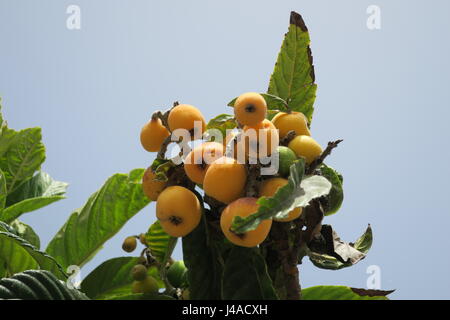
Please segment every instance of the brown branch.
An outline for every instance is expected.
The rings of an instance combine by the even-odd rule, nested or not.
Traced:
[[[290,130],[285,136],[280,139],[280,145],[284,146],[288,146],[288,145],[291,141],[292,140],[296,137],[296,132],[294,130]]]
[[[340,139],[339,140],[333,141],[328,142],[327,148],[323,151],[321,155],[312,162],[309,166],[306,172],[306,174],[312,174],[317,167],[321,165],[324,161],[326,157],[330,155],[333,149],[337,147],[337,146],[344,140]]]
[[[260,176],[260,172],[261,166],[258,162],[258,164],[248,164],[247,167],[247,183],[246,181],[245,191],[246,197],[258,197],[258,190],[257,186],[258,182],[258,177]]]
[[[163,142],[160,149],[157,154],[157,159],[165,159],[165,155],[167,151],[168,145],[172,142],[171,139],[171,135],[169,135]]]

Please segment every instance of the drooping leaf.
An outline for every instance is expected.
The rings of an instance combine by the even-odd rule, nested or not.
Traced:
[[[126,222],[149,203],[148,198],[143,194],[141,182],[144,169],[136,169],[128,174],[116,174],[109,178],[101,188],[91,196],[83,207],[75,211],[49,244],[46,251],[57,259],[63,266],[74,265],[82,266],[101,248],[104,243],[118,232]]]
[[[208,230],[207,232],[205,217],[200,223],[190,234],[182,238],[182,245],[184,262],[188,270],[188,278],[190,295],[190,299],[195,300],[220,300],[222,297],[222,277],[223,267],[220,261],[219,251],[215,241],[211,239]]]
[[[80,290],[70,288],[57,279],[51,272],[44,270],[28,270],[16,274],[9,278],[4,278],[0,280],[0,300],[5,299],[38,300],[90,300]]]
[[[132,268],[138,263],[139,259],[134,257],[118,257],[106,261],[101,264],[88,275],[83,280],[80,288],[86,295],[92,299],[96,299],[109,300],[117,297],[131,295],[133,279],[131,273]],[[160,279],[157,268],[155,266],[148,268],[148,274],[157,280],[157,281],[161,289],[165,286]]]
[[[375,290],[370,290],[353,288],[345,286],[314,286],[302,290],[302,300],[389,300],[386,296],[393,292],[393,290],[389,291]]]
[[[308,255],[312,263],[319,268],[325,269],[336,270],[351,266],[364,259],[371,246],[372,240],[372,231],[370,225],[365,232],[357,241],[357,246],[351,243],[347,243],[341,240],[335,231],[328,225],[323,225],[321,231],[321,235],[309,243],[309,250]]]
[[[39,250],[25,240],[10,232],[0,231],[0,264],[5,265],[7,272],[11,275],[29,269],[40,269],[47,270],[51,272],[61,279],[64,279],[66,276],[62,268],[53,257]]]
[[[370,224],[369,224],[365,232],[357,240],[353,245],[353,247],[359,251],[365,253],[363,254],[367,254],[371,247],[373,240],[373,235],[372,230]]]
[[[158,220],[152,224],[146,234],[145,233],[145,238],[147,245],[150,250],[152,255],[156,258],[157,261],[162,262],[166,254],[169,244],[171,236],[166,233],[162,228]]]
[[[319,168],[322,177],[323,175],[326,179],[332,183],[332,187],[328,195],[324,199],[323,204],[324,202],[324,211],[326,216],[331,215],[337,212],[340,208],[342,204],[344,197],[343,187],[341,178],[342,176],[336,171],[332,168],[324,164]]]
[[[270,219],[274,217],[280,218],[284,218],[288,216],[289,212],[298,207],[305,207],[311,200],[328,194],[331,188],[331,183],[323,177],[319,176],[310,176],[303,179],[304,169],[304,160],[300,159],[295,162],[290,168],[291,172],[286,185],[278,189],[274,196],[270,197],[262,197],[258,200],[259,208],[257,212],[244,218],[237,216],[233,219],[231,230],[237,233],[244,233],[250,230],[254,230],[265,219]]]
[[[247,248],[235,246],[227,257],[224,268],[223,297],[226,300],[277,300],[278,298],[269,276],[264,258],[259,253],[257,248]]]
[[[11,227],[15,229],[15,234],[22,238],[34,246],[38,249],[40,248],[40,239],[39,237],[33,229],[28,225],[16,219],[11,223]]]
[[[317,87],[315,80],[313,61],[310,48],[310,39],[308,30],[301,16],[295,12],[291,12],[289,31],[286,34],[279,53],[275,67],[270,79],[268,93],[277,96],[286,101],[291,110],[302,112],[307,118],[310,123],[314,110],[313,105],[315,100]]]
[[[21,185],[16,191],[9,195],[8,195],[6,203],[7,207],[0,215],[0,220],[4,221],[9,223],[24,213],[34,211],[59,200],[64,199],[64,195],[67,187],[67,183],[53,180],[49,175],[43,172],[40,172]]]
[[[0,144],[1,145],[3,141],[3,134],[11,138],[5,142],[4,150],[0,150],[0,155],[4,151],[0,158],[0,168],[5,175],[7,190],[9,194],[14,192],[23,182],[32,177],[33,174],[38,170],[45,159],[45,148],[42,142],[41,128],[30,128],[15,132],[10,129],[3,130],[3,133]]]

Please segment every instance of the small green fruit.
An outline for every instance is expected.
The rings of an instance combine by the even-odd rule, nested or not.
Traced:
[[[184,264],[185,263],[181,260],[173,263],[169,268],[167,272],[167,278],[171,284],[175,287],[179,288],[183,286],[183,285],[186,281],[186,277],[187,269]]]
[[[144,265],[140,264],[138,264],[133,267],[131,272],[132,274],[133,279],[139,281],[143,281],[147,276],[147,269]]]
[[[280,175],[285,177],[289,176],[290,172],[290,167],[294,162],[297,158],[297,157],[294,151],[293,152],[290,148],[283,146],[279,146],[277,150],[277,151],[279,155],[279,171],[278,171]]]
[[[137,245],[137,241],[135,237],[134,236],[130,236],[125,239],[122,245],[122,249],[125,251],[129,253],[135,250]]]

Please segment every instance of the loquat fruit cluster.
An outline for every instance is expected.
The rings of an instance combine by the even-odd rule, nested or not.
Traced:
[[[156,202],[156,216],[165,232],[174,237],[185,237],[196,228],[205,214],[204,203],[211,199],[220,209],[219,223],[223,234],[233,244],[246,247],[254,247],[263,242],[269,233],[272,223],[271,219],[264,220],[256,229],[243,234],[236,234],[229,229],[235,216],[246,217],[258,211],[258,197],[272,197],[278,189],[288,183],[289,167],[301,156],[308,165],[323,153],[321,146],[312,138],[307,119],[301,112],[289,111],[277,113],[272,120],[268,120],[268,106],[263,95],[253,92],[241,94],[234,102],[234,121],[238,130],[231,131],[220,141],[210,141],[204,139],[184,156],[181,164],[171,166],[164,172],[165,178],[158,177],[158,168],[151,166],[145,171],[142,182],[143,191],[149,199]],[[165,113],[156,112],[141,130],[140,139],[143,148],[150,152],[158,152],[157,158],[164,161],[169,161],[165,156],[167,145],[172,142],[171,135],[176,129],[184,129],[193,137],[197,122],[200,133],[204,134],[207,129],[206,121],[200,110],[192,105],[175,103],[173,108]],[[249,175],[250,159],[268,156],[276,153],[279,157],[278,171],[273,175],[256,177],[256,192],[248,192],[249,179],[255,179]],[[294,208],[285,219],[277,219],[276,222],[289,222],[301,216],[303,208]],[[123,249],[128,252],[133,246],[133,241],[129,239],[127,244]],[[203,197],[195,188],[202,189]]]

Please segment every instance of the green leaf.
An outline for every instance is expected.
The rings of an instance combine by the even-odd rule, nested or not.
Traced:
[[[324,199],[323,203],[324,211],[326,216],[331,215],[337,212],[340,208],[342,204],[344,197],[343,187],[342,182],[342,176],[336,171],[332,168],[324,164],[319,168],[320,174],[326,178],[326,179],[332,183],[332,187],[328,195]]]
[[[182,238],[182,245],[184,262],[188,270],[188,278],[190,295],[190,299],[195,300],[220,300],[222,297],[222,277],[223,267],[220,263],[221,259],[216,241],[212,240],[208,231],[205,218],[203,217],[199,225],[189,234]]]
[[[264,258],[260,255],[257,248],[247,248],[235,246],[227,257],[224,268],[223,299],[228,300],[277,300],[278,298],[273,287],[271,280],[268,273]]]
[[[370,249],[372,245],[373,239],[373,235],[372,230],[370,224],[369,224],[366,230],[362,236],[353,244],[354,248],[361,252],[365,254],[367,254]]]
[[[104,243],[118,232],[126,222],[149,203],[148,198],[143,194],[141,182],[144,169],[137,169],[127,174],[116,174],[109,178],[101,188],[91,196],[83,207],[75,211],[49,244],[46,251],[53,256],[64,266],[75,265],[82,266],[101,248]]]
[[[0,168],[5,174],[8,193],[14,192],[24,181],[28,179],[38,170],[45,159],[45,148],[42,142],[41,128],[28,128],[12,134],[12,140],[7,142],[7,147],[4,151],[0,159]],[[11,129],[7,129],[6,134],[11,133]]]
[[[14,192],[7,197],[6,205],[9,206],[0,215],[0,220],[4,221],[9,223],[24,213],[33,211],[39,209],[52,203],[65,198],[64,195],[67,187],[67,183],[53,180],[49,175],[43,172],[40,172],[24,183]]]
[[[265,99],[267,106],[268,110],[275,110],[279,111],[286,110],[288,109],[288,105],[286,101],[278,96],[266,93],[260,93],[263,98]],[[233,107],[234,107],[235,101],[237,100],[237,96],[227,104],[228,106]]]
[[[166,233],[162,228],[158,220],[151,225],[149,229],[145,235],[145,238],[147,245],[150,250],[152,255],[158,262],[162,262],[167,252],[171,236]]]
[[[370,290],[353,288],[345,286],[314,286],[302,290],[302,300],[388,300],[387,295],[394,291]]]
[[[225,139],[227,132],[225,131],[233,129],[237,127],[237,123],[233,115],[227,114],[220,114],[214,118],[209,121],[206,128],[207,129],[206,134],[207,139],[209,140],[209,135],[214,136],[215,136],[212,132],[211,130],[219,130],[221,134],[222,138],[222,140],[216,142],[222,143]]]
[[[10,206],[25,200],[34,198],[47,197],[63,196],[66,192],[68,184],[64,182],[53,180],[47,173],[40,171],[34,176],[30,179],[24,183],[13,193],[8,196],[6,205]]]
[[[310,176],[303,179],[304,169],[304,160],[301,159],[296,161],[290,168],[290,175],[288,179],[288,184],[278,189],[273,197],[262,197],[258,200],[259,208],[257,212],[244,218],[237,216],[233,219],[231,230],[237,233],[244,233],[248,231],[256,229],[259,224],[265,219],[270,219],[274,217],[280,218],[284,218],[288,216],[289,212],[298,207],[306,207],[311,200],[328,194],[331,188],[331,183],[323,177],[319,176]]]
[[[11,227],[15,229],[15,234],[22,238],[34,246],[38,249],[40,248],[40,239],[39,237],[33,229],[28,225],[18,220],[14,220],[11,224]]]
[[[321,231],[321,236],[314,239],[309,244],[309,248],[308,255],[312,263],[317,267],[323,269],[336,270],[351,266],[364,259],[370,248],[372,243],[372,232],[370,224],[362,236],[357,240],[355,244],[343,242],[333,229],[328,225],[323,225]]]
[[[150,167],[154,174],[155,174],[155,178],[153,179],[160,181],[167,181],[168,179],[168,173],[170,169],[176,166],[171,160],[161,159],[155,159]]]
[[[5,265],[7,272],[11,275],[29,269],[43,269],[51,272],[61,279],[64,279],[66,276],[61,266],[57,263],[55,259],[44,252],[40,251],[25,240],[10,232],[0,231],[0,264]]]
[[[133,279],[131,273],[132,268],[137,264],[138,264],[139,258],[131,257],[118,257],[105,261],[84,278],[80,288],[86,295],[92,299],[100,299],[107,300],[122,296],[131,295]],[[156,279],[160,287],[160,288],[165,287],[159,277],[158,270],[155,266],[148,268],[148,274]]]
[[[89,300],[83,293],[76,289],[71,289],[55,277],[52,273],[45,270],[28,270],[16,274],[10,278],[4,278],[0,280],[0,300],[5,299],[39,300]]]
[[[0,172],[0,218],[2,214],[2,210],[5,208],[7,195],[6,182],[5,176],[2,171],[1,169]]]
[[[310,39],[308,30],[301,16],[295,12],[291,12],[290,25],[281,47],[274,70],[271,76],[268,91],[268,93],[281,98],[286,101],[291,110],[302,112],[307,118],[310,123],[314,110],[313,105],[315,100],[317,87],[315,83],[314,69],[310,47]]]

